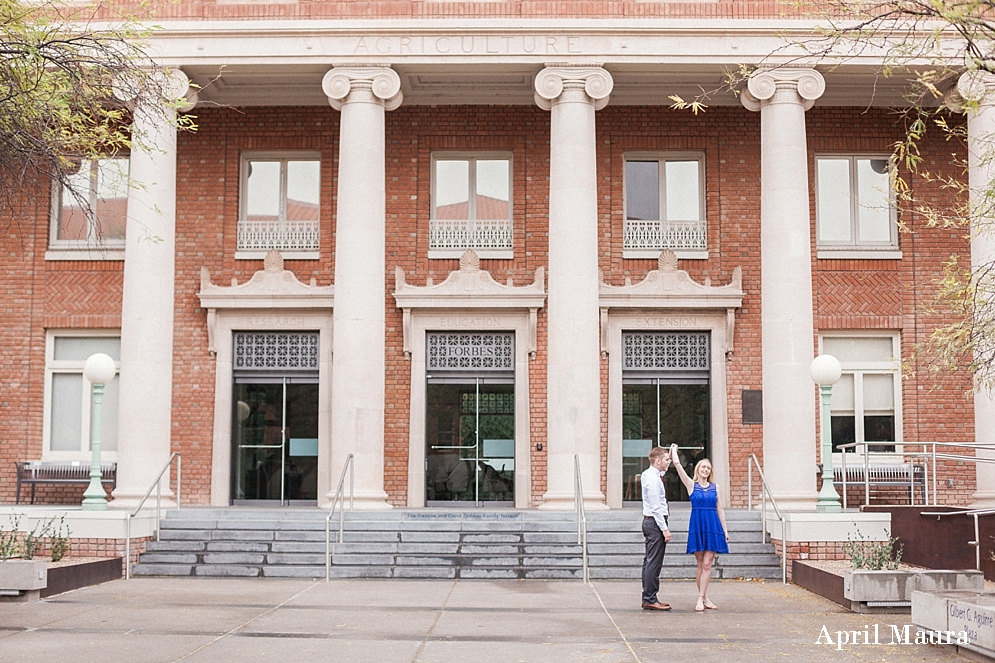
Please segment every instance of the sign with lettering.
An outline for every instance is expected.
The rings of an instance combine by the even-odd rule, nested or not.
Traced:
[[[582,38],[577,36],[495,35],[459,35],[423,36],[365,36],[357,38],[352,51],[353,55],[554,55],[580,54],[584,52]]]
[[[247,327],[263,329],[268,328],[301,328],[307,326],[304,318],[299,316],[284,316],[275,315],[271,316],[255,316],[246,318],[245,322]]]
[[[948,631],[965,632],[969,643],[991,650],[995,650],[995,609],[968,603],[961,603],[951,599],[948,604]]]
[[[639,317],[636,321],[636,326],[644,328],[694,328],[699,326],[699,322],[696,317],[684,316],[654,316],[650,317]]]

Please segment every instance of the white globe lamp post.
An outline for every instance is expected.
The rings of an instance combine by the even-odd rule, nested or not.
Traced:
[[[90,482],[84,493],[84,498],[81,505],[83,510],[104,510],[108,508],[105,491],[101,481],[102,476],[100,459],[101,449],[101,416],[102,398],[105,384],[113,380],[116,374],[116,368],[114,360],[109,356],[103,353],[95,353],[87,358],[83,370],[84,377],[89,381],[92,386],[93,411],[91,425],[91,447],[92,451],[90,475]]]
[[[817,512],[836,513],[842,512],[839,495],[835,489],[832,454],[831,407],[832,386],[840,379],[842,371],[840,363],[834,356],[823,354],[815,358],[810,365],[810,375],[821,390],[821,410],[822,484],[816,508]]]

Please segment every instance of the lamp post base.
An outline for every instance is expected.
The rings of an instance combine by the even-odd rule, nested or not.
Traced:
[[[818,501],[816,507],[816,512],[825,513],[842,513],[842,507],[840,503],[840,498],[832,484],[832,479],[830,478],[827,485],[826,479],[824,479],[823,487],[819,494]]]
[[[84,494],[84,498],[81,505],[82,510],[107,510],[108,508],[105,491],[99,479],[91,477],[91,481]]]

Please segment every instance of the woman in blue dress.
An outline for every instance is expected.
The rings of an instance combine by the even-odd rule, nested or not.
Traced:
[[[687,553],[695,555],[697,561],[696,580],[698,591],[698,598],[695,610],[700,613],[707,609],[717,610],[717,606],[708,599],[707,593],[714,556],[718,553],[728,553],[728,532],[717,484],[710,482],[712,467],[708,459],[701,459],[695,467],[693,478],[688,476],[681,463],[677,461],[678,446],[674,443],[671,447],[671,457],[675,460],[674,465],[689,494],[691,505],[688,536]]]

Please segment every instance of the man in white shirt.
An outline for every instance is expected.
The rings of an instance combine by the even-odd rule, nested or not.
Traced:
[[[646,610],[671,611],[671,605],[658,601],[659,578],[666,546],[672,537],[668,525],[669,507],[666,497],[662,475],[668,470],[671,460],[669,449],[654,446],[649,453],[650,467],[641,476],[643,507],[643,516],[642,529],[645,539],[645,553],[642,571],[642,608]]]

